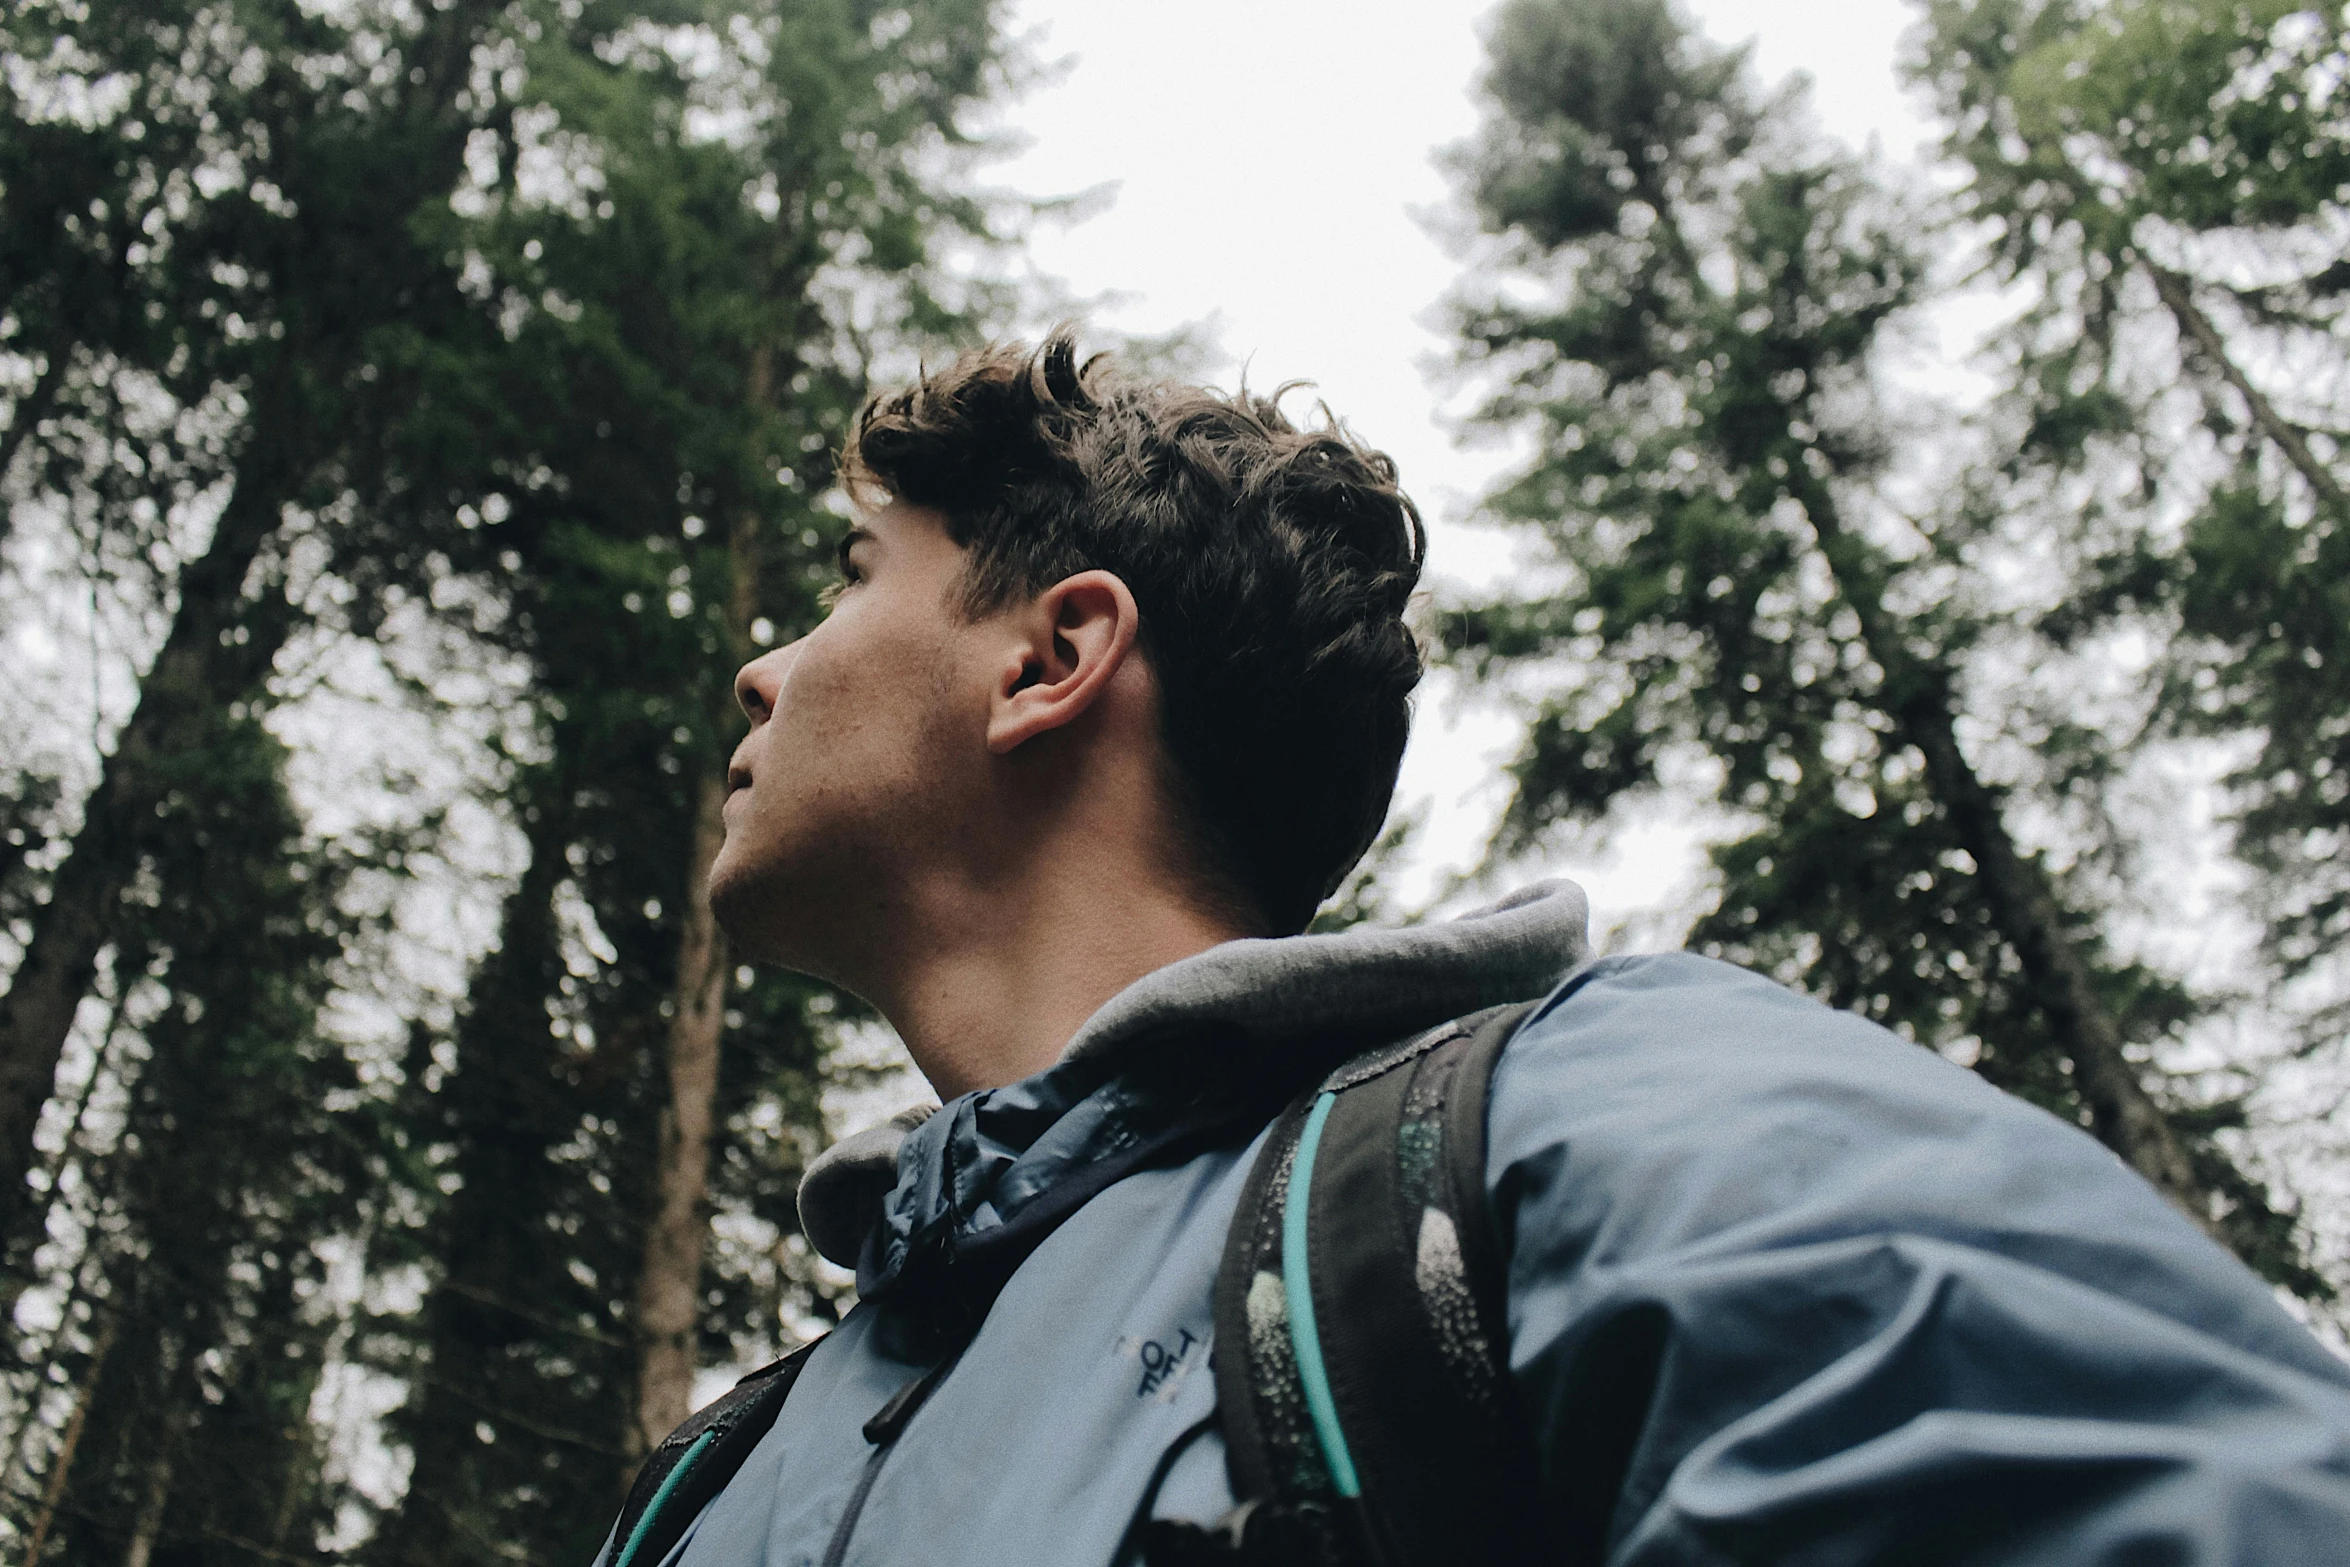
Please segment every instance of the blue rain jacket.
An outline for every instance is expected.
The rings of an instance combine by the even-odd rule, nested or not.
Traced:
[[[2090,1137],[1923,1049],[1732,966],[1683,954],[1583,961],[1581,895],[1552,884],[1496,912],[1425,932],[1233,944],[1149,978],[1111,1005],[1039,1078],[957,1100],[926,1121],[853,1140],[809,1226],[820,1246],[859,1246],[862,1302],[815,1352],[773,1429],[668,1559],[685,1567],[827,1567],[962,1563],[1097,1567],[1112,1563],[1160,1457],[1213,1408],[1211,1289],[1226,1230],[1258,1142],[1197,1148],[1166,1136],[1221,1083],[1261,1071],[1323,1017],[1407,1033],[1496,1000],[1550,993],[1500,1058],[1489,1104],[1488,1191],[1509,1250],[1510,1356],[1552,1506],[1599,1523],[1613,1567],[1747,1563],[2350,1564],[2350,1370],[2285,1312],[2267,1288]],[[1044,1230],[930,1397],[878,1461],[861,1427],[939,1356],[917,1326],[1028,1221]],[[1233,1504],[1213,1432],[1178,1458],[1151,1510],[1205,1523]],[[1625,1363],[1655,1364],[1655,1380],[1624,1384]]]

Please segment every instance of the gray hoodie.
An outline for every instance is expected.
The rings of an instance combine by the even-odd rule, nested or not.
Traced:
[[[1337,1057],[1499,1002],[1548,996],[1501,1057],[1489,1106],[1488,1193],[1510,1247],[1510,1350],[1557,1533],[1612,1562],[2350,1562],[2350,1372],[2278,1308],[2266,1289],[2092,1140],[1925,1051],[1729,966],[1683,955],[1586,961],[1582,894],[1555,882],[1458,921],[1416,930],[1230,943],[1147,976],[1103,1007],[1048,1072],[852,1138],[811,1168],[801,1199],[811,1239],[859,1273],[861,1302],[813,1355],[772,1430],[668,1558],[687,1567],[790,1567],[967,1562],[1103,1567],[1112,1561],[1162,1456],[1213,1410],[1211,1290],[1226,1231],[1266,1118]],[[1156,1516],[1211,1521],[1233,1503],[1214,1431],[1183,1450],[1150,1506]],[[930,1395],[886,1447],[866,1440],[865,1424],[911,1381],[943,1366]]]

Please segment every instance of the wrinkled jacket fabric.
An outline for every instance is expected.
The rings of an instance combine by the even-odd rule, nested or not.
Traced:
[[[1510,1356],[1557,1532],[1595,1542],[1620,1567],[1726,1563],[2350,1563],[2350,1372],[2278,1306],[2270,1291],[2093,1140],[1947,1061],[1736,968],[1684,954],[1585,961],[1581,894],[1550,883],[1490,912],[1424,930],[1232,943],[1149,976],[1102,1010],[1049,1072],[850,1139],[812,1171],[802,1202],[818,1246],[859,1268],[861,1302],[813,1355],[772,1430],[668,1558],[684,1567],[1113,1563],[1160,1459],[1214,1410],[1211,1290],[1227,1227],[1270,1112],[1342,1052],[1503,1001],[1548,995],[1501,1056],[1489,1100],[1487,1189],[1509,1251]],[[1149,1511],[1206,1523],[1233,1503],[1213,1428],[1176,1458]],[[879,1460],[861,1428],[906,1383],[953,1357],[934,1391]]]

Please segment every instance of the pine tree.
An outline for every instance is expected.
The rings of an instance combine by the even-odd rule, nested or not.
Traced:
[[[100,4],[77,10],[36,3],[15,7],[0,24],[0,44],[13,66],[0,90],[8,133],[0,143],[0,299],[6,300],[5,354],[13,361],[8,422],[0,435],[0,482],[27,456],[24,490],[103,490],[114,464],[87,465],[77,460],[94,443],[119,460],[135,422],[125,402],[152,388],[185,407],[205,401],[219,338],[202,324],[241,304],[233,270],[215,274],[214,261],[235,265],[238,198],[216,201],[190,177],[209,160],[238,154],[247,94],[233,82],[215,36],[189,37],[189,13]],[[164,492],[163,475],[198,458],[152,428],[121,463],[112,524],[127,528],[126,502]],[[0,520],[0,542],[14,524],[14,506]],[[168,185],[174,211],[157,210]]]
[[[2083,556],[2069,636],[2101,620],[2126,621],[2163,646],[2155,720],[2175,732],[2252,739],[2251,758],[2230,777],[2238,856],[2253,869],[2277,974],[2302,986],[2310,1044],[2340,1036],[2346,986],[2329,964],[2350,924],[2350,889],[2339,848],[2350,828],[2350,596],[2350,507],[2343,456],[2350,404],[2341,369],[2350,273],[2326,224],[2350,193],[2350,141],[2339,112],[2350,30],[2340,13],[2272,1],[2114,0],[2101,4],[1971,0],[1931,5],[1915,70],[1953,126],[1947,149],[1968,175],[1965,210],[1983,228],[1998,277],[2033,301],[2010,340],[2015,382],[2033,420],[2068,434],[2065,455],[2125,467],[2140,502]]]
[[[247,0],[227,7],[140,4],[21,7],[8,42],[14,60],[67,61],[40,98],[13,100],[11,202],[27,201],[11,294],[42,302],[32,357],[46,367],[94,360],[109,387],[159,361],[182,406],[234,405],[221,459],[228,490],[207,540],[168,583],[171,623],[49,884],[0,1003],[0,1241],[22,1249],[35,1207],[25,1187],[35,1127],[72,1025],[128,893],[143,873],[169,860],[161,829],[173,757],[197,748],[208,725],[265,697],[274,660],[305,616],[286,592],[287,550],[298,531],[328,535],[376,564],[349,575],[368,588],[424,555],[418,537],[381,552],[382,502],[398,500],[370,435],[406,403],[369,352],[374,335],[462,310],[456,267],[421,245],[419,217],[448,202],[471,134],[499,105],[474,93],[474,55],[508,28],[536,26],[525,10],[466,0],[412,14],[355,5],[331,16],[284,0]],[[28,451],[42,444],[39,384],[11,412]],[[22,165],[86,174],[97,188],[64,190],[22,177]],[[77,93],[105,100],[84,116],[59,117]],[[92,273],[133,278],[120,294],[89,282]],[[120,103],[100,86],[128,80]]]
[[[1888,340],[1929,289],[1922,219],[1855,161],[1818,146],[1795,91],[1757,93],[1740,58],[1691,35],[1662,0],[1514,0],[1495,24],[1487,128],[1457,167],[1506,285],[1465,292],[1457,314],[1465,365],[1493,388],[1481,419],[1534,436],[1537,457],[1488,501],[1491,513],[1542,541],[1558,590],[1462,607],[1446,619],[1446,642],[1471,669],[1539,692],[1498,852],[1510,854],[1672,787],[1708,792],[1735,826],[1712,853],[1720,892],[1691,941],[1866,1014],[2085,1125],[2177,1203],[2276,1279],[2316,1292],[2291,1221],[2211,1137],[2231,1108],[2191,1100],[2148,1059],[2195,1016],[2196,1000],[2176,979],[2113,950],[2100,933],[2100,846],[2120,840],[2101,799],[2097,743],[2077,726],[2012,733],[1975,705],[2019,630],[1980,566],[2007,516],[1999,458],[1923,485],[1914,459],[1937,425],[1905,427],[1880,363]],[[2017,831],[2019,812],[2083,822],[2089,847],[2069,869]],[[2011,779],[1984,766],[1985,740],[2023,761]]]
[[[25,1561],[164,1558],[193,1563],[305,1548],[332,1522],[333,1498],[321,1483],[322,1437],[309,1418],[333,1323],[320,1305],[326,1264],[314,1243],[353,1228],[374,1181],[381,1109],[358,1091],[350,1060],[319,1028],[321,1002],[356,931],[338,897],[347,867],[311,847],[283,783],[284,749],[251,716],[215,727],[201,752],[176,758],[167,851],[171,856],[116,921],[112,970],[123,1047],[92,1068],[122,1094],[111,1129],[84,1122],[49,1171],[71,1287],[62,1322],[43,1352],[76,1388],[69,1423],[53,1434],[28,1421],[13,1432],[23,1465],[39,1487],[22,1543]]]
[[[488,1557],[514,1544],[591,1551],[638,1456],[691,1409],[698,1366],[775,1352],[784,1308],[819,1309],[793,1236],[792,1179],[816,1132],[823,1017],[840,1004],[812,984],[739,975],[700,890],[718,843],[725,759],[741,729],[731,674],[750,653],[812,625],[842,521],[825,500],[828,459],[861,395],[873,346],[961,328],[970,301],[932,293],[942,243],[959,233],[984,240],[988,216],[956,183],[957,115],[998,80],[993,8],[946,4],[893,13],[852,4],[759,11],[681,39],[613,38],[591,54],[536,56],[530,88],[596,179],[592,219],[496,184],[470,198],[452,242],[481,260],[476,291],[503,313],[497,348],[458,360],[432,396],[453,426],[444,488],[480,526],[470,555],[501,602],[491,637],[527,659],[553,760],[532,775],[525,812],[531,859],[436,1096],[448,1109],[452,1193],[417,1245],[438,1276],[417,1342],[394,1350],[413,1387],[394,1429],[416,1459],[407,1497],[370,1551],[387,1563]],[[750,134],[689,136],[689,116],[724,106],[746,118]],[[710,1256],[713,1200],[757,1247]],[[879,295],[903,325],[878,333],[854,323]]]
[[[7,226],[10,495],[72,515],[169,631],[88,800],[14,756],[0,902],[21,957],[0,1008],[0,1133],[18,1280],[63,1298],[65,1327],[30,1350],[6,1481],[51,1557],[306,1553],[354,1499],[327,1482],[308,1398],[340,1360],[406,1379],[390,1433],[412,1460],[409,1488],[364,1551],[388,1561],[587,1556],[647,1435],[690,1398],[697,1364],[772,1354],[793,1320],[825,1312],[790,1206],[797,1163],[813,1150],[826,1023],[845,1003],[804,981],[739,974],[700,903],[741,658],[812,623],[838,528],[825,472],[875,355],[961,332],[996,296],[941,263],[961,237],[984,244],[996,210],[967,194],[962,112],[1006,79],[990,3],[646,8],[611,4],[317,8],[250,0],[224,6],[22,8],[10,18],[11,84],[49,81],[0,130]],[[318,1019],[329,989],[360,993],[334,848],[305,838],[271,734],[294,650],[408,634],[424,604],[460,656],[521,658],[538,735],[511,757],[501,805],[529,852],[455,1025],[416,1018],[398,1072],[363,1084]],[[66,1045],[111,1009],[103,1039],[62,1160],[31,1144]],[[322,1299],[321,1250],[366,1246],[371,1278],[428,1283],[420,1313]],[[195,918],[217,896],[217,920],[149,938],[143,907]],[[230,1068],[259,1032],[279,1051],[256,1082]],[[270,897],[314,899],[283,941]],[[83,1239],[34,1255],[42,1214]],[[117,1093],[135,1130],[103,1136]],[[197,1137],[181,1105],[218,1111]]]

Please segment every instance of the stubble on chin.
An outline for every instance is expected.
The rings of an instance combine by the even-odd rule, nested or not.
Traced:
[[[738,880],[722,848],[706,876],[703,890],[724,935],[739,946],[742,942],[741,922],[737,894]]]
[[[745,878],[722,850],[706,877],[704,891],[720,929],[730,944],[746,956],[753,955],[757,944],[752,938],[749,916],[752,905]]]
[[[795,907],[807,908],[806,867],[790,864],[769,845],[738,844],[721,850],[706,881],[706,892],[715,917],[735,953],[743,960],[775,965],[837,983],[819,953],[809,950],[812,940],[820,942],[820,933],[804,929],[791,916]]]
[[[762,917],[775,903],[776,868],[764,864],[755,842],[745,840],[754,824],[745,812],[746,821],[732,824],[706,876],[704,890],[721,930],[732,945],[747,956],[762,957],[767,942],[762,927],[772,921]]]

